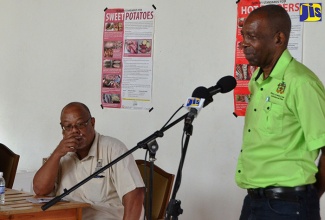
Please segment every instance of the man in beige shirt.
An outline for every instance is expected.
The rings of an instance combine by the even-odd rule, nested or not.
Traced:
[[[34,192],[38,195],[47,195],[53,193],[59,195],[89,176],[97,170],[109,163],[127,151],[126,146],[120,141],[111,137],[101,135],[94,130],[95,118],[92,117],[87,106],[82,103],[74,102],[65,106],[61,113],[61,123],[63,138],[57,147],[42,167],[37,172],[34,177],[33,184]],[[83,218],[88,220],[93,219],[136,220],[143,219],[144,184],[139,171],[132,155],[129,155],[109,168],[99,175],[78,188],[65,197],[65,199],[89,203],[92,206],[83,210]]]

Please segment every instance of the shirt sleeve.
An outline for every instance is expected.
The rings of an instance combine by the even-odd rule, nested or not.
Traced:
[[[296,91],[296,98],[295,98],[297,114],[301,124],[305,139],[307,144],[307,148],[311,151],[325,146],[325,93],[324,88],[321,83],[317,81],[311,82],[306,82],[302,84]]]
[[[120,161],[115,164],[112,170],[112,180],[116,188],[118,194],[122,202],[122,200],[123,196],[136,188],[140,187],[144,187],[144,183],[141,176],[140,172],[135,162],[134,157],[130,154]],[[128,150],[125,145],[121,142],[120,141],[113,149],[114,152],[112,152],[115,158],[116,158],[128,151]]]

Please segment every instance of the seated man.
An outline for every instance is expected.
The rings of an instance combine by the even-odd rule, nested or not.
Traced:
[[[76,102],[72,102],[65,106],[61,113],[61,123],[63,138],[51,155],[41,168],[36,173],[33,180],[33,190],[38,195],[48,195],[52,193],[56,195],[61,195],[65,189],[69,189],[95,172],[95,171],[109,163],[127,151],[126,146],[120,141],[111,137],[101,135],[94,130],[95,121],[86,105]],[[113,219],[136,220],[143,219],[144,184],[139,171],[132,155],[131,154],[107,169],[97,177],[90,180],[66,196],[64,199],[89,203],[92,207],[83,209],[83,219]]]

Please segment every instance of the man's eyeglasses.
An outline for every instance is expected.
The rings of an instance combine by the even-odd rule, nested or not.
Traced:
[[[64,125],[61,123],[60,123],[62,130],[67,131],[68,131],[68,132],[73,130],[74,127],[79,130],[84,128],[88,125],[89,121],[92,117],[90,116],[86,121],[78,123],[74,125]]]

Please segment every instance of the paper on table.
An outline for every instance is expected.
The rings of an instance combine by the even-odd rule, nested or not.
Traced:
[[[55,197],[51,197],[37,198],[32,197],[30,198],[26,198],[27,201],[34,203],[44,203],[48,202],[54,198]]]

